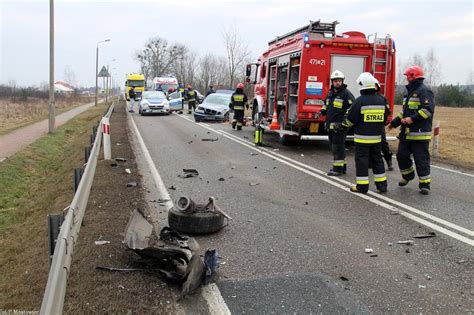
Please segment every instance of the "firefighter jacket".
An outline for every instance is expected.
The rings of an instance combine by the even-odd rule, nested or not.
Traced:
[[[245,104],[246,104],[248,100],[246,94],[243,92],[237,91],[233,93],[231,97],[231,103],[229,107],[235,111],[236,110],[245,110]]]
[[[354,102],[348,112],[345,120],[342,124],[347,128],[354,127],[354,142],[362,144],[371,144],[380,143],[384,132],[385,122],[389,114],[386,98],[378,94],[372,89],[369,90],[362,90],[360,95]]]
[[[190,89],[186,90],[186,95],[185,93],[186,97],[185,95],[186,100],[190,101],[192,102],[197,100],[197,98],[196,91],[194,89],[188,90]]]
[[[391,125],[395,128],[401,125],[399,137],[400,140],[416,141],[427,141],[431,140],[432,134],[432,123],[435,106],[433,93],[423,83],[423,79],[416,79],[406,86],[408,92],[404,95],[403,110],[392,120]],[[413,122],[412,124],[401,124],[401,119],[409,116]]]
[[[332,86],[326,98],[325,103],[321,110],[321,114],[326,116],[326,124],[329,129],[334,129],[331,128],[333,123],[342,123],[347,111],[351,106],[354,101],[354,97],[352,93],[347,89],[347,85],[343,84],[340,89],[336,89]]]
[[[182,97],[185,97],[185,89],[181,87],[177,89],[179,90],[178,91],[181,93]]]
[[[135,93],[134,89],[130,89],[129,92],[129,98],[131,99],[135,99],[136,97],[136,91]]]

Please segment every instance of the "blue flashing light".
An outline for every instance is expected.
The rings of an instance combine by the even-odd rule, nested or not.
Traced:
[[[304,33],[303,36],[304,43],[308,43],[309,41],[309,34],[308,33]]]

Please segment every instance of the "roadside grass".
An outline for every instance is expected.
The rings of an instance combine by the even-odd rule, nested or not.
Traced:
[[[437,106],[435,110],[433,125],[435,121],[440,120],[439,157],[433,157],[433,161],[441,161],[450,164],[465,167],[470,169],[474,169],[474,117],[474,108],[460,108]],[[394,140],[391,144],[392,151],[395,153],[399,142]],[[402,109],[402,105],[396,105],[394,110],[395,114],[399,113]],[[393,130],[388,134],[395,136],[399,134],[399,129]]]
[[[9,99],[2,98],[4,99],[0,99],[0,135],[6,134],[20,128],[48,118],[48,100],[33,98],[31,98],[27,101],[13,102]],[[55,103],[55,110],[56,114],[59,114],[79,106],[93,101],[94,99],[90,97],[79,96],[70,98],[58,99]]]
[[[58,128],[54,134],[45,136],[40,139],[21,152],[0,163],[0,245],[2,249],[0,255],[0,293],[0,309],[11,309],[19,305],[37,305],[41,300],[42,292],[38,292],[38,282],[43,291],[46,282],[48,269],[47,228],[47,213],[60,213],[73,199],[73,169],[84,164],[84,147],[89,144],[89,135],[107,107],[106,105],[100,105],[77,116],[64,125]],[[14,301],[8,297],[14,297]]]

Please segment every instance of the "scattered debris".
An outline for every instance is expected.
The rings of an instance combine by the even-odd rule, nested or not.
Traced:
[[[137,185],[137,183],[135,182],[128,182],[126,185],[126,187],[136,187]]]
[[[122,289],[126,289],[125,288],[123,285],[119,285],[118,288]]]
[[[103,245],[108,244],[111,242],[109,241],[95,241],[95,245]]]
[[[165,199],[159,198],[157,201],[157,203],[165,203],[171,200],[169,199]]]
[[[397,244],[405,244],[409,246],[413,245],[414,243],[414,241],[412,240],[405,240],[403,241],[398,241]]]
[[[392,246],[394,244],[392,242],[388,242],[387,244],[388,246]]]
[[[225,265],[227,263],[224,261],[219,263],[222,265]]]
[[[249,183],[250,186],[255,186],[260,185],[260,183]]]
[[[125,169],[125,171],[127,174],[131,174],[131,170],[129,169]]]
[[[255,166],[254,165],[254,169],[257,169],[259,167]]]
[[[168,188],[168,189],[172,190],[176,190],[176,187],[173,185]]]
[[[178,177],[184,178],[188,178],[195,177],[199,176],[199,172],[195,169],[183,169],[183,174],[179,174]]]
[[[253,156],[255,156],[259,154],[259,153],[252,152],[250,155]]]
[[[431,280],[433,278],[428,274],[426,274],[424,275],[427,280]]]
[[[273,252],[273,249],[269,249],[269,252]]]
[[[273,151],[279,151],[279,148],[274,148]]]
[[[418,284],[418,288],[423,289],[427,288],[426,287],[426,285],[424,285]]]
[[[204,138],[200,140],[204,141],[208,141],[212,142],[220,140],[217,138]]]
[[[210,134],[212,132],[208,131],[207,130],[207,134]]]
[[[244,139],[250,139],[246,136],[244,136]]]
[[[302,157],[304,157],[304,154],[299,155]]]
[[[398,215],[401,213],[397,210],[393,211],[391,211],[390,214],[393,215]]]
[[[307,201],[303,204],[308,205],[309,203]]]
[[[376,254],[371,254],[370,257],[378,257],[378,255]]]
[[[233,166],[231,168],[232,170],[236,168],[237,167]]]
[[[194,141],[192,140],[187,142],[189,143],[187,144],[190,144]]]
[[[320,191],[321,194],[326,194],[326,192],[324,191]]]
[[[434,232],[430,232],[427,234],[418,234],[412,237],[419,239],[428,238],[436,237],[436,233]]]
[[[213,249],[215,250],[206,250],[206,251],[204,255],[204,263],[206,267],[205,273],[204,284],[209,284],[212,279],[212,275],[216,273],[218,269],[219,265],[219,256],[217,250]]]
[[[118,168],[118,164],[116,163],[111,163],[111,167],[114,168]]]
[[[412,280],[413,279],[412,276],[406,273],[404,273],[404,277],[407,279]]]
[[[225,178],[222,177],[217,180],[219,181],[225,181]]]
[[[458,264],[462,264],[468,262],[468,260],[462,259],[458,261]]]
[[[126,162],[127,160],[128,159],[124,158],[118,157],[120,158],[115,158],[115,161],[120,162]]]
[[[406,253],[410,253],[410,251],[411,253],[410,248],[406,248],[405,251]]]
[[[371,248],[366,248],[365,251],[365,253],[373,253],[373,249]]]
[[[117,146],[121,146],[121,143],[116,143]]]
[[[125,272],[136,271],[145,271],[148,269],[130,268],[122,268],[108,267],[98,266],[97,265],[96,270],[111,271]]]
[[[344,276],[342,276],[339,278],[343,281],[349,281],[349,279]]]

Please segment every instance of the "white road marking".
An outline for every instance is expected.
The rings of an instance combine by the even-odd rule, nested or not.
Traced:
[[[209,125],[197,124],[198,125],[212,131],[240,144],[289,166],[341,189],[358,197],[383,207],[391,211],[397,211],[402,215],[408,218],[465,243],[474,246],[474,241],[462,235],[452,231],[397,208],[389,203],[393,203],[400,207],[432,220],[463,233],[473,236],[474,232],[468,229],[459,226],[455,224],[429,214],[410,206],[387,197],[376,194],[372,192],[367,195],[349,192],[347,185],[351,186],[351,183],[338,178],[331,178],[327,177],[325,172],[280,154],[272,152],[264,148],[256,147],[248,142],[224,131],[213,129]],[[195,122],[186,117],[180,116],[180,117],[193,123]],[[341,184],[334,182],[339,181]]]
[[[141,149],[149,168],[158,191],[161,198],[168,200],[165,204],[167,211],[173,207],[173,203],[161,177],[142,138],[133,118],[129,116],[132,127],[132,131],[137,138]],[[231,314],[216,284],[212,283],[202,288],[201,293],[204,299],[206,300],[210,314],[222,314],[224,315]]]
[[[442,167],[435,165],[431,165],[431,167],[447,171],[458,174],[467,176],[472,177],[474,177],[474,174],[466,173],[459,171],[447,168]]]

